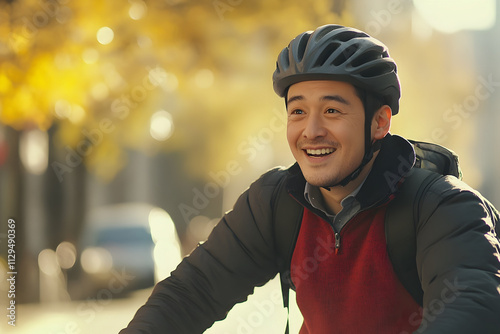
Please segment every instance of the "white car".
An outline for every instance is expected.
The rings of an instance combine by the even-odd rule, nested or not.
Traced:
[[[145,203],[124,203],[115,205],[108,205],[91,211],[87,217],[79,247],[81,250],[80,263],[85,274],[82,287],[86,286],[87,290],[96,291],[113,286],[114,290],[120,293],[152,286],[158,281],[169,275],[169,274],[181,260],[181,248],[175,226],[167,212],[160,208]],[[117,278],[121,277],[121,290],[114,285]]]

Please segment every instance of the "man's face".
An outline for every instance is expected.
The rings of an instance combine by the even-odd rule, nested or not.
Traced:
[[[361,162],[364,152],[364,108],[361,100],[356,94],[354,86],[346,82],[326,81],[306,81],[297,83],[290,86],[287,97],[288,104],[287,109],[288,120],[287,125],[287,139],[292,152],[302,171],[307,181],[316,186],[330,186],[339,182],[353,171]]]

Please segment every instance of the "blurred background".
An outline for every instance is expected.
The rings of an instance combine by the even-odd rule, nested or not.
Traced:
[[[278,53],[299,33],[330,22],[356,27],[385,42],[397,64],[402,86],[401,112],[393,120],[392,133],[445,145],[459,154],[465,181],[482,192],[495,205],[500,208],[500,182],[496,174],[500,163],[499,144],[500,104],[500,26],[497,19],[500,7],[496,0],[349,0],[284,1],[270,0],[224,0],[202,1],[172,0],[85,1],[59,0],[0,0],[0,278],[1,329],[18,333],[62,333],[119,332],[145,301],[156,281],[165,277],[208,233],[244,189],[268,168],[293,163],[285,138],[284,102],[273,93],[271,78]],[[274,280],[229,313],[228,319],[213,326],[207,333],[280,333],[284,328],[286,315],[281,306],[279,284]],[[13,239],[9,219],[15,220],[15,297],[10,296],[9,239]],[[16,300],[15,327],[8,325],[11,300]],[[292,332],[298,332],[301,316],[292,308]]]

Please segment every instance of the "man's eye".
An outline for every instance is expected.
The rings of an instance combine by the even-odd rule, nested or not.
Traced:
[[[304,113],[303,110],[299,109],[295,109],[291,111],[291,114],[297,114],[299,115]]]
[[[340,112],[336,109],[330,108],[326,110],[326,114],[327,113],[331,114],[338,113]]]

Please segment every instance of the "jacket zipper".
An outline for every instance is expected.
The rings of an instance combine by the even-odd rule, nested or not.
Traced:
[[[340,250],[341,244],[341,234],[340,236],[341,231],[345,229],[348,224],[357,216],[361,213],[365,211],[369,210],[375,207],[383,205],[385,202],[382,204],[373,204],[363,209],[358,212],[345,223],[341,230],[337,232],[334,227],[330,224],[334,233],[335,245],[335,254],[338,254]]]
[[[339,254],[338,253],[340,249],[340,244],[341,240],[340,238],[340,234],[339,232],[335,232],[334,236],[335,238],[335,254]]]
[[[380,201],[376,203],[374,203],[363,209],[359,211],[344,224],[341,230],[337,232],[336,230],[326,217],[323,215],[315,214],[317,215],[328,223],[332,229],[334,233],[335,244],[334,249],[335,254],[338,254],[340,252],[341,242],[341,234],[340,236],[341,231],[345,229],[345,228],[352,220],[353,219],[361,213],[370,209],[381,206],[385,204],[390,201],[390,199],[385,201]],[[292,197],[297,200],[297,202],[306,208],[311,209],[306,205],[305,205],[298,200],[293,196]]]

